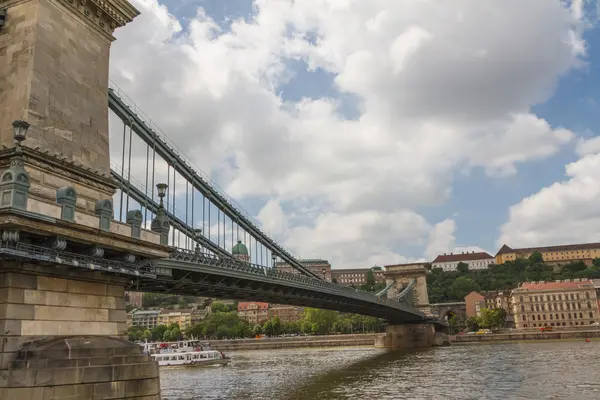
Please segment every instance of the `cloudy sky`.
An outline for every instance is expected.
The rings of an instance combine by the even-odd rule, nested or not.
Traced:
[[[280,241],[305,258],[327,257],[335,267],[356,267],[433,258],[439,253],[477,247],[494,253],[501,245],[524,246],[600,241],[600,137],[596,137],[600,113],[600,35],[595,2],[547,0],[458,0],[442,2],[431,0],[131,0],[142,14],[117,33],[111,56],[111,78],[208,174]]]

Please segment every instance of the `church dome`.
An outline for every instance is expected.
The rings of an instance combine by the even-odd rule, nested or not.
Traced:
[[[237,244],[232,248],[232,255],[240,255],[247,256],[248,254],[248,250],[246,246],[240,241],[238,240]]]

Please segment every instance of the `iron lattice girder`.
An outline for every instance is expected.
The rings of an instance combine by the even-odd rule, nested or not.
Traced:
[[[256,226],[249,220],[223,196],[194,171],[188,163],[175,153],[173,149],[137,115],[113,90],[109,88],[109,108],[123,121],[127,121],[133,130],[146,144],[155,148],[157,154],[173,166],[176,171],[220,210],[239,226],[255,238],[259,239],[261,243],[273,253],[296,269],[307,275],[320,279],[317,275],[304,266],[289,253]]]
[[[423,313],[406,304],[386,299],[378,299],[376,296],[331,283],[295,274],[285,274],[235,261],[220,260],[213,256],[195,254],[196,262],[173,259],[155,261],[155,267],[167,268],[173,271],[173,277],[159,277],[157,281],[141,280],[140,290],[164,292],[166,286],[172,286],[180,282],[181,286],[174,293],[185,294],[192,293],[197,295],[199,288],[204,293],[216,297],[246,299],[258,301],[264,300],[268,297],[279,303],[315,307],[357,313],[379,317],[395,322],[422,321],[425,317]],[[183,284],[179,281],[186,275],[191,279]]]

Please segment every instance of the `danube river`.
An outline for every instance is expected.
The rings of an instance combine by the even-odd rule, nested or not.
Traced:
[[[161,370],[161,381],[164,400],[238,399],[243,400],[287,399],[310,400],[357,399],[437,399],[444,400],[487,399],[600,399],[600,340],[586,343],[583,339],[577,341],[529,342],[502,344],[452,346],[405,352],[399,351],[388,352],[372,348],[291,349],[231,353],[232,363],[225,367]]]

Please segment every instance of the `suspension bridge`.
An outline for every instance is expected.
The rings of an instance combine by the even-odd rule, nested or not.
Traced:
[[[158,366],[140,347],[123,339],[126,329],[125,290],[243,299],[315,307],[374,316],[390,321],[385,334],[374,345],[393,348],[435,345],[443,324],[418,309],[413,293],[427,304],[425,276],[421,270],[413,280],[407,270],[392,272],[389,284],[380,293],[372,294],[328,282],[302,264],[300,259],[266,233],[263,227],[230,198],[116,86],[107,83],[110,48],[114,31],[132,21],[140,13],[126,0],[6,0],[0,7],[0,79],[3,83],[0,99],[0,278],[0,398],[47,399],[161,399]],[[286,273],[275,268],[279,262],[291,266],[296,273]],[[109,113],[123,128],[112,124],[109,136]]]
[[[120,193],[115,195],[115,203],[121,204],[116,214],[121,218],[132,209],[141,208],[146,225],[156,217],[156,213],[162,207],[171,226],[168,244],[174,247],[169,259],[150,261],[157,278],[138,278],[129,287],[134,290],[261,301],[331,309],[374,316],[393,322],[412,322],[426,320],[425,314],[413,307],[411,294],[414,284],[409,284],[396,298],[388,299],[387,292],[395,282],[390,283],[383,291],[375,295],[326,281],[302,265],[300,261],[261,229],[256,221],[204,175],[175,143],[115,84],[111,82],[109,93],[109,108],[122,123],[123,133],[121,144],[121,165],[112,163],[111,175],[119,184]],[[154,192],[157,165],[166,166],[168,183],[165,197],[170,202],[161,206]],[[145,154],[145,175],[136,179],[131,172],[131,156],[137,154]],[[230,251],[237,242],[247,243],[250,254],[247,260],[237,260]],[[279,259],[297,270],[298,274],[279,271],[274,266]],[[140,138],[145,149],[133,151],[134,135]]]

